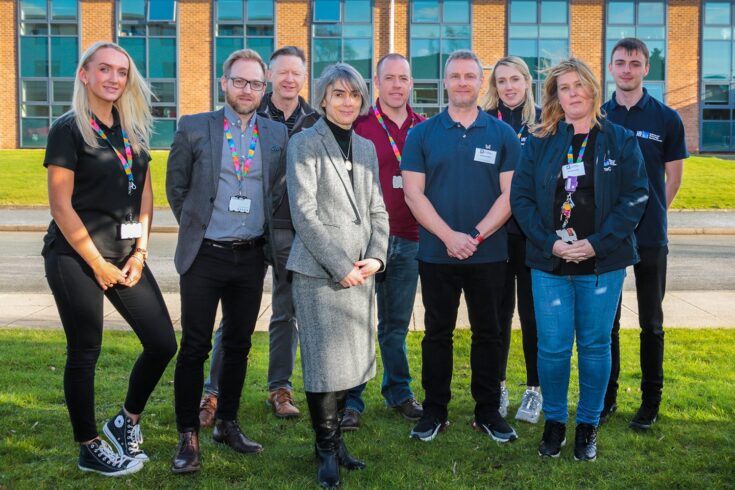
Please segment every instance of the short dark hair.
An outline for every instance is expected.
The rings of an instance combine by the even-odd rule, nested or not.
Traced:
[[[281,56],[293,56],[297,57],[306,65],[306,59],[305,55],[304,50],[296,46],[289,45],[280,48],[272,53],[269,59],[269,65],[277,58]]]
[[[386,61],[391,60],[396,60],[398,59],[403,60],[410,64],[409,60],[403,55],[399,53],[388,53],[380,58],[377,63],[376,67],[376,71],[379,75],[382,64]]]
[[[611,52],[611,61],[614,54],[618,49],[624,49],[628,55],[635,51],[639,52],[643,54],[647,65],[648,64],[650,55],[649,50],[645,43],[641,40],[637,38],[630,37],[621,39],[615,44]]]

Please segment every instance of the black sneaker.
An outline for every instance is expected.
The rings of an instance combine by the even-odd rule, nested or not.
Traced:
[[[135,459],[145,462],[150,459],[139,447],[143,440],[142,434],[140,428],[140,424],[133,424],[131,419],[125,415],[124,411],[121,409],[119,413],[105,424],[103,428],[104,433],[120,454]]]
[[[402,403],[398,405],[393,407],[399,413],[407,420],[416,421],[420,420],[423,415],[423,410],[422,406],[415,398],[411,397]]]
[[[513,428],[508,424],[498,411],[497,411],[485,421],[473,421],[472,425],[474,429],[483,432],[484,432],[494,440],[501,443],[512,442],[518,438],[517,434]]]
[[[556,458],[560,456],[561,448],[565,446],[566,442],[566,424],[554,421],[546,421],[542,438],[538,451],[539,456]]]
[[[449,424],[449,421],[441,421],[428,414],[425,413],[420,420],[411,431],[410,436],[411,438],[418,439],[425,442],[430,442],[437,436],[439,432],[445,431]]]
[[[649,430],[657,420],[658,414],[658,406],[654,406],[642,404],[638,411],[629,424],[630,428],[638,430]]]
[[[588,423],[579,423],[576,428],[575,438],[574,457],[576,461],[595,461],[597,454],[597,434],[598,428]]]
[[[79,469],[86,472],[92,472],[112,477],[128,475],[137,472],[143,468],[143,462],[139,460],[126,457],[118,454],[104,441],[98,439],[89,444],[84,444],[80,445],[80,454],[78,464]]]
[[[600,415],[600,419],[599,423],[602,424],[607,423],[612,416],[617,410],[618,407],[616,403],[609,404],[606,402]]]

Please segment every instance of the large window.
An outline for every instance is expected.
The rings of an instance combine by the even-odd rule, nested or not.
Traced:
[[[349,63],[363,76],[370,87],[371,83],[373,60],[373,25],[372,0],[313,0],[312,47],[311,66],[312,94],[317,80],[326,66],[339,62]]]
[[[175,0],[117,0],[117,35],[119,44],[128,51],[142,75],[148,80],[156,97],[152,102],[152,110],[154,118],[154,133],[150,143],[151,148],[169,148],[176,128],[177,108],[177,49],[176,4]]]
[[[19,57],[20,79],[19,89],[20,111],[20,147],[45,147],[49,128],[52,121],[70,109],[73,89],[74,75],[79,56],[78,27],[78,2],[74,0],[20,0],[19,5]]]
[[[542,85],[545,75],[542,71],[553,66],[569,55],[569,9],[567,0],[511,0],[508,29],[508,55],[520,56],[528,65],[532,75],[536,100],[541,101]]]
[[[650,56],[650,70],[643,83],[649,94],[664,102],[665,82],[666,22],[666,2],[662,0],[608,0],[607,5],[605,76],[607,96],[611,96],[615,89],[615,84],[607,68],[611,58],[612,49],[617,41],[626,37],[636,37],[645,42],[649,50]]]
[[[247,47],[253,49],[259,53],[266,63],[274,49],[274,32],[275,18],[274,14],[275,0],[218,0],[213,4],[214,12],[215,52],[213,93],[214,107],[220,107],[224,102],[224,95],[221,89],[219,81],[222,75],[222,66],[228,55],[234,51]]]
[[[435,115],[448,103],[445,91],[443,87],[444,65],[449,55],[454,51],[460,49],[471,49],[471,2],[467,0],[413,0],[411,4],[410,47],[410,59],[413,77],[415,81],[411,101],[414,110],[427,116]]]

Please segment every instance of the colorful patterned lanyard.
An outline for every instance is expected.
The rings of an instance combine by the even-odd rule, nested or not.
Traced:
[[[525,125],[522,125],[520,129],[517,134],[517,137],[519,141],[522,139],[523,132],[526,127]],[[503,120],[502,114],[500,109],[498,106],[497,111],[497,119],[502,122]]]
[[[568,192],[565,200],[561,207],[561,211],[560,220],[562,220],[562,229],[566,228],[571,216],[572,209],[575,205],[572,198],[572,194],[576,191],[578,184],[577,176],[570,176],[565,179],[565,190]],[[570,165],[576,163],[583,163],[583,159],[589,137],[589,133],[588,133],[582,143],[576,162],[574,161],[573,152],[573,146],[570,144],[567,155],[567,163]]]
[[[125,154],[125,158],[112,143],[93,117],[91,117],[90,122],[92,127],[103,140],[107,142],[114,151],[121,163],[128,180],[128,195],[131,195],[133,190],[137,188],[134,182],[132,170],[132,152],[130,143],[125,133],[121,128],[123,139]]]
[[[373,107],[374,114],[386,133],[393,151],[400,167],[401,159],[401,152],[398,147],[395,141],[391,135],[383,118],[380,112],[377,107],[377,103]],[[412,115],[411,118],[411,122],[409,128],[409,130],[413,128],[414,120]]]
[[[242,180],[246,177],[250,169],[259,137],[257,121],[253,124],[252,136],[251,141],[249,146],[245,163],[242,165],[237,151],[234,142],[232,134],[227,118],[225,116],[224,121],[224,130],[232,158],[236,176],[241,189],[242,184]]]

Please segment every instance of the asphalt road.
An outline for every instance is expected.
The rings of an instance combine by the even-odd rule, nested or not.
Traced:
[[[671,236],[670,245],[667,290],[735,290],[735,235],[722,236],[714,235]],[[41,292],[49,291],[44,275],[43,262],[40,254],[43,232],[1,232],[0,237],[0,292],[6,293]],[[175,233],[156,233],[151,237],[149,265],[153,271],[163,292],[176,292],[178,288],[178,278],[173,263],[176,238]],[[634,289],[632,272],[626,281],[626,290]],[[265,290],[270,290],[270,275],[266,280]]]

